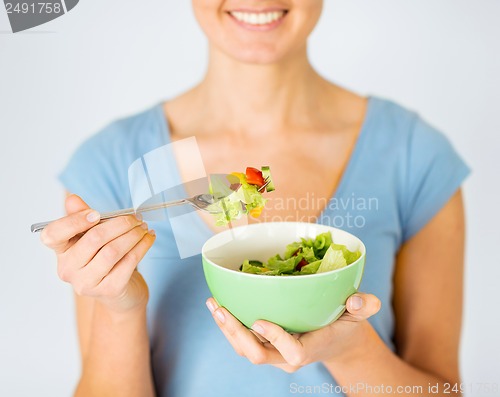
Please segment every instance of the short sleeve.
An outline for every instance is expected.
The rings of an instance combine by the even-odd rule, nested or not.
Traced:
[[[402,211],[403,217],[403,241],[410,239],[430,221],[449,200],[458,189],[470,172],[469,168],[445,136],[417,116],[408,140],[406,177]]]
[[[78,195],[91,207],[102,212],[123,208],[124,202],[124,195],[128,193],[123,188],[123,168],[120,164],[120,159],[119,155],[120,149],[116,139],[118,131],[116,125],[111,125],[88,139],[74,152],[66,166],[59,175],[59,179],[67,191]]]

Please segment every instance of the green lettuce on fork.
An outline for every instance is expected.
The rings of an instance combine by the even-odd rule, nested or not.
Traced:
[[[223,178],[212,178],[210,185],[210,194],[217,196],[226,196],[221,200],[211,205],[207,208],[213,212],[216,226],[225,226],[232,220],[240,219],[244,215],[249,215],[256,218],[261,214],[267,200],[262,195],[263,191],[270,192],[275,190],[270,171],[269,166],[263,166],[261,170],[248,166],[245,173],[233,173]]]
[[[272,257],[265,263],[255,260],[245,260],[241,266],[240,270],[247,273],[265,275],[279,275],[283,276],[290,275],[308,275],[326,272],[342,268],[356,261],[361,255],[360,250],[352,252],[344,245],[334,243],[330,232],[326,232],[318,235],[315,239],[307,238],[302,238],[300,242],[293,242],[286,247],[283,257],[278,254]]]

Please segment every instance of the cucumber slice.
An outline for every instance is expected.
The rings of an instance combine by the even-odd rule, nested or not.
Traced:
[[[275,188],[271,175],[269,166],[262,166],[262,170],[261,168],[263,178],[266,182],[269,181],[269,183],[266,187],[266,191],[269,192],[271,192],[275,190]]]

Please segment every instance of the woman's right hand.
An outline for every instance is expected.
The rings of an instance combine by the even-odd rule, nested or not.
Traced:
[[[66,200],[66,216],[49,224],[43,231],[41,235],[42,242],[56,253],[57,257],[58,274],[61,279],[71,284],[77,295],[95,298],[113,311],[128,311],[141,306],[145,306],[148,300],[148,288],[143,278],[135,269],[155,240],[154,231],[149,231],[146,223],[134,216],[123,216],[100,223],[100,214],[93,210],[77,195],[69,195]]]

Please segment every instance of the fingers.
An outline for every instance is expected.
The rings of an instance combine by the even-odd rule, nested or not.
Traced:
[[[144,238],[148,231],[148,227],[146,223],[142,223],[115,239],[106,244],[103,248],[99,250],[92,260],[81,269],[80,277],[86,284],[95,286],[100,283],[103,278],[106,277],[113,267],[117,264],[127,255],[130,257],[126,260],[131,263],[130,259],[134,259],[135,253],[134,249],[139,242]]]
[[[124,258],[139,242],[147,234],[147,225],[132,216],[124,216],[97,225],[81,237],[79,241],[58,257],[58,272],[61,279],[72,284],[75,291],[78,295],[96,295],[93,290],[118,262]]]
[[[91,209],[79,196],[71,195],[66,198],[66,206],[67,216],[49,224],[42,234],[42,241],[57,253],[58,261],[58,274],[61,279],[71,284],[76,294],[93,298],[97,298],[111,308],[122,310],[127,310],[148,299],[148,289],[144,280],[136,270],[138,264],[152,246],[155,240],[155,231],[148,231],[148,226],[139,218],[135,216],[123,216],[100,223],[101,214]]]
[[[241,356],[245,357],[254,364],[281,364],[285,362],[283,358],[275,348],[269,344],[262,344],[256,336],[242,324],[223,307],[219,307],[213,298],[209,298],[206,303],[214,318],[217,324],[237,353]]]
[[[354,320],[360,321],[365,320],[375,314],[380,310],[381,306],[381,302],[375,295],[362,293],[358,292],[358,293],[351,295],[346,302],[347,315],[343,315]]]
[[[347,300],[347,311],[341,318],[346,321],[335,322],[318,330],[302,334],[290,334],[276,324],[263,320],[256,321],[250,331],[245,327],[223,307],[219,307],[213,298],[207,299],[207,304],[217,324],[238,354],[248,358],[253,364],[271,364],[287,372],[294,372],[303,366],[313,362],[330,360],[334,357],[339,357],[354,344],[361,334],[355,330],[361,330],[366,322],[360,322],[380,311],[380,300],[372,294],[356,293]]]
[[[273,323],[267,321],[259,320],[254,323],[252,330],[263,336],[280,352],[281,356],[285,359],[286,363],[293,367],[299,367],[305,364],[307,356],[306,351],[299,338],[292,335],[279,326]]]
[[[100,294],[104,296],[121,296],[125,287],[129,281],[138,264],[143,258],[147,252],[152,246],[156,238],[154,230],[145,233],[141,240],[130,250],[127,253],[112,269],[102,280],[97,287]]]
[[[85,232],[99,223],[100,215],[97,211],[88,208],[77,212],[72,213],[60,219],[50,223],[42,232],[40,237],[43,244],[52,249],[57,253],[63,252],[67,249],[69,241],[75,236]]]
[[[63,267],[68,267],[72,270],[80,269],[87,265],[98,253],[102,249],[104,250],[100,256],[104,256],[105,260],[113,265],[126,253],[119,250],[122,245],[131,245],[125,240],[108,244],[112,241],[143,224],[141,220],[134,216],[124,216],[112,219],[95,226],[81,237],[75,244],[62,254],[59,263]],[[146,232],[142,230],[142,235],[135,234],[135,245]]]
[[[76,294],[82,296],[116,298],[122,296],[126,289],[132,274],[141,260],[154,243],[155,235],[153,231],[149,232],[138,226],[137,228],[122,236],[112,243],[116,245],[113,252],[114,258],[106,256],[110,254],[105,254],[98,256],[82,269],[73,269],[68,274],[66,281],[72,284]]]

